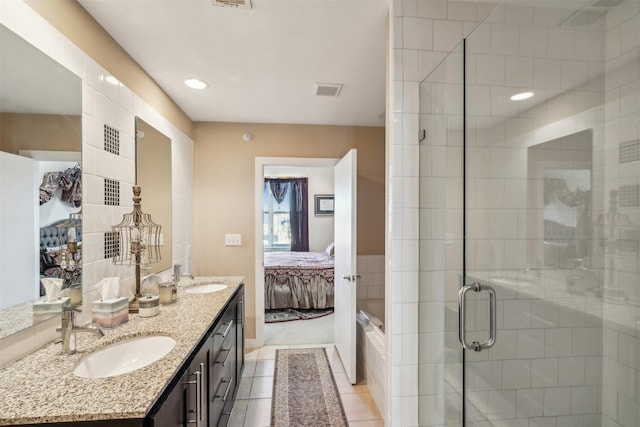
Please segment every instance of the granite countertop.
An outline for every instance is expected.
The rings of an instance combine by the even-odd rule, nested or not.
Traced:
[[[140,419],[144,417],[160,394],[179,368],[195,347],[215,318],[242,282],[243,277],[199,277],[193,280],[183,279],[179,288],[177,303],[160,306],[160,315],[144,319],[135,314],[130,314],[129,321],[113,329],[104,329],[105,335],[102,339],[91,333],[76,333],[76,353],[71,355],[61,354],[61,344],[51,343],[22,358],[0,370],[0,425],[13,425],[38,423],[121,419],[125,418]],[[112,343],[142,335],[165,335],[176,339],[176,344],[172,351],[160,360],[130,373],[108,378],[88,379],[75,376],[73,370],[80,359],[95,350]],[[184,291],[186,287],[209,282],[225,283],[229,287],[219,292],[204,294],[189,294]]]

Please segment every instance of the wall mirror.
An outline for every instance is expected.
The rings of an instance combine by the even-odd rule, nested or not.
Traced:
[[[570,269],[577,266],[590,266],[594,263],[593,248],[588,246],[592,239],[591,231],[593,227],[592,202],[592,185],[593,155],[592,130],[585,130],[533,146],[528,148],[529,204],[532,211],[540,214],[530,216],[529,225],[535,236],[540,236],[539,242],[534,251],[531,265],[539,267],[562,269]]]
[[[41,231],[69,219],[69,214],[81,212],[82,80],[5,27],[0,25],[0,238],[2,244],[0,248],[0,338],[32,326],[36,322],[56,315],[44,312],[34,313],[34,303],[41,299],[41,277],[43,273],[40,253]],[[75,175],[65,175],[74,185],[71,196],[67,191],[63,198],[61,183],[52,178],[42,192],[40,188],[45,175],[52,177],[57,172],[71,173]],[[76,253],[77,260],[73,267],[73,282],[81,285],[81,253]],[[81,248],[81,233],[78,237]]]
[[[172,263],[172,179],[171,156],[171,140],[159,131],[141,119],[136,117],[136,183],[141,187],[142,207],[143,212],[150,214],[153,221],[161,226],[161,261],[149,265],[151,273],[158,273],[170,268]]]

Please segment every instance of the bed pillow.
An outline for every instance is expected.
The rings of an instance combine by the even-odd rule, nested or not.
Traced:
[[[334,244],[332,241],[327,247],[324,252],[325,253],[327,257],[333,257],[334,255]]]

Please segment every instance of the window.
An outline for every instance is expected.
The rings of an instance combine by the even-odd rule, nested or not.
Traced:
[[[263,195],[263,246],[265,251],[290,251],[291,247],[290,203],[289,191],[291,183],[286,183],[287,188],[285,196],[281,203],[277,202],[269,186],[269,182],[265,180]]]

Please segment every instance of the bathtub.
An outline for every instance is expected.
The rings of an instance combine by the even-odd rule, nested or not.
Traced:
[[[386,413],[385,402],[385,384],[387,384],[385,358],[386,350],[386,340],[384,330],[384,326],[380,319],[365,310],[358,310],[357,323],[356,374],[358,383],[366,384],[384,420]]]

